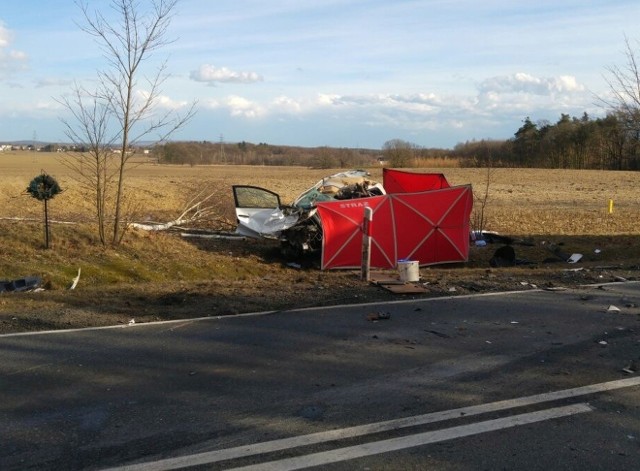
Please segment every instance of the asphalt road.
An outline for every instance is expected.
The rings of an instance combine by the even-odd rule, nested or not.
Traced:
[[[123,469],[257,469],[396,470],[595,469],[638,470],[640,459],[640,283],[621,283],[563,291],[530,291],[518,293],[401,301],[393,303],[335,307],[76,331],[0,336],[0,470]]]

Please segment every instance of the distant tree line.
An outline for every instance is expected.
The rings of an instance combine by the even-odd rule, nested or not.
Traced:
[[[305,166],[313,168],[350,168],[369,167],[373,165],[400,167],[412,167],[425,166],[426,161],[431,162],[435,159],[448,159],[452,154],[451,150],[423,148],[416,144],[398,139],[393,139],[385,143],[381,149],[367,149],[335,148],[326,146],[314,148],[272,145],[264,143],[255,144],[246,142],[228,143],[203,141],[199,142],[171,142],[155,146],[153,150],[153,158],[160,164],[213,165],[254,165],[277,166]]]
[[[365,149],[335,148],[326,146],[313,148],[242,142],[234,143],[202,141],[170,142],[154,146],[151,155],[155,161],[162,164],[197,165],[252,165],[275,166],[305,166],[313,168],[359,168],[377,165],[397,168],[410,167],[449,167],[453,166],[472,167],[515,167],[616,170],[640,170],[640,111],[637,123],[622,113],[612,113],[603,118],[592,119],[585,112],[580,118],[562,114],[556,122],[542,121],[534,122],[527,116],[512,138],[505,140],[475,140],[457,144],[453,149],[426,148],[402,139],[393,139],[384,143],[381,149]],[[50,144],[42,147],[42,151],[87,152],[82,146]]]
[[[612,113],[603,118],[592,119],[585,113],[580,117],[572,117],[563,113],[555,124],[547,121],[533,122],[528,116],[511,139],[470,141],[456,145],[453,150],[421,147],[416,144],[396,138],[385,142],[380,150],[323,147],[311,148],[248,143],[172,142],[157,146],[152,150],[157,163],[198,165],[225,164],[286,166],[299,165],[317,168],[353,168],[380,165],[398,168],[407,167],[450,166],[453,161],[464,167],[516,167],[613,170],[640,170],[640,126],[630,126],[624,115]]]
[[[580,118],[562,114],[557,122],[552,124],[546,121],[535,123],[527,117],[512,139],[501,141],[482,140],[458,144],[454,149],[454,154],[462,160],[464,166],[523,167],[575,169],[624,170],[640,170],[640,132],[632,127],[628,126],[628,121],[618,114],[610,114],[603,118],[592,119],[585,113]]]
[[[201,141],[199,142],[171,142],[156,146],[153,150],[153,156],[158,163],[171,164],[204,165],[226,165],[230,164],[243,165],[285,166],[301,165],[317,168],[346,168],[368,166],[376,159],[380,152],[375,150],[322,147],[312,148],[272,145],[264,143],[254,144],[243,141],[239,143],[230,143]]]

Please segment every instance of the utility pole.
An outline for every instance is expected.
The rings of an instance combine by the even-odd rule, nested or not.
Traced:
[[[224,147],[223,135],[221,133],[220,136],[220,142],[219,161],[222,163],[226,163],[226,159]]]
[[[34,129],[32,140],[32,161],[35,162],[36,162],[36,153],[35,153],[37,150],[37,134],[35,130]]]

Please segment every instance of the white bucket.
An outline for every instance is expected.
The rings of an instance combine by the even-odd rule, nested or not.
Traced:
[[[400,280],[404,282],[419,282],[419,261],[398,261],[398,271],[400,276]]]

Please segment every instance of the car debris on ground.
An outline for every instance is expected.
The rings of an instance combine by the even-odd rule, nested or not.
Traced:
[[[371,322],[375,322],[381,320],[389,320],[391,316],[390,317],[390,313],[381,311],[379,312],[369,313],[367,316],[367,320]]]
[[[42,278],[35,276],[31,276],[13,280],[0,280],[0,292],[16,292],[33,291],[41,289],[43,283]]]

